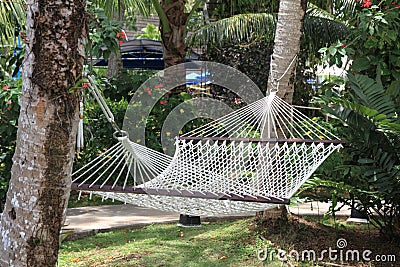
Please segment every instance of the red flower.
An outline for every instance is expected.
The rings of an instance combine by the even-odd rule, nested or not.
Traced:
[[[156,85],[153,87],[156,89],[161,88],[164,86],[161,84]]]
[[[7,91],[8,90],[10,86],[9,85],[5,85],[3,88],[4,91]]]
[[[10,111],[11,109],[12,108],[8,107],[7,110]]]
[[[10,100],[6,103],[9,105],[13,104],[12,103],[12,101]]]
[[[88,83],[83,83],[82,86],[82,88],[89,88],[89,87]]]
[[[126,35],[125,32],[121,31],[122,32],[118,32],[116,36],[117,38],[122,39],[126,39]]]
[[[369,0],[365,0],[362,5],[362,7],[367,8],[369,8],[372,4],[373,3]]]
[[[169,102],[167,100],[163,100],[161,101],[160,102],[161,105],[165,105]]]
[[[346,45],[342,43],[340,47],[343,49],[343,47],[344,49]]]
[[[123,41],[119,41],[119,45],[122,45],[123,43]]]
[[[151,95],[152,93],[152,91],[148,86],[145,90],[147,91],[148,95]]]

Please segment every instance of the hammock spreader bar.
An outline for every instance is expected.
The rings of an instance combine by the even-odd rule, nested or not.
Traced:
[[[124,187],[120,186],[111,186],[103,185],[105,186],[85,184],[72,183],[71,189],[75,190],[101,192],[127,193],[140,194],[158,195],[165,196],[176,196],[180,197],[201,198],[206,199],[227,200],[234,201],[255,202],[277,204],[290,204],[290,199],[283,198],[258,196],[244,195],[234,194],[218,193],[192,190],[180,189],[181,190],[173,189],[145,188],[136,187],[128,186]]]
[[[267,139],[259,138],[241,138],[219,137],[201,137],[185,136],[181,136],[176,138],[179,140],[183,140],[204,141],[228,141],[233,142],[231,141],[240,142],[265,143],[326,143],[331,144],[329,143],[338,144],[345,144],[346,142],[342,140],[331,140],[315,139],[317,140],[309,139],[305,139],[293,138],[289,139],[277,138],[271,138]]]

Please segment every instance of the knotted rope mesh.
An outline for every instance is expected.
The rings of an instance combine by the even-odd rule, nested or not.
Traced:
[[[176,138],[176,151],[173,157],[155,151],[131,141],[127,135],[118,138],[119,143],[73,174],[73,185],[76,189],[92,191],[104,197],[153,208],[193,215],[212,215],[262,211],[280,203],[287,203],[299,188],[331,153],[343,146],[337,137],[279,98],[274,92],[266,97],[182,136]]]

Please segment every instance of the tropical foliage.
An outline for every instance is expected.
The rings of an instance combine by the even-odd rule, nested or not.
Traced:
[[[329,199],[339,200],[352,205],[356,202],[360,202],[364,208],[360,211],[368,215],[371,222],[380,228],[382,233],[389,237],[400,236],[400,111],[400,89],[399,85],[400,71],[400,46],[398,42],[400,19],[399,5],[395,2],[389,1],[374,2],[368,1],[362,1],[358,4],[356,16],[351,22],[351,33],[346,41],[342,39],[340,48],[335,44],[321,50],[330,64],[337,63],[337,58],[345,54],[353,61],[347,79],[347,90],[337,90],[334,83],[319,100],[324,109],[339,120],[341,124],[337,125],[337,129],[347,144],[341,154],[334,159],[336,164],[324,165],[320,171],[320,175],[310,181],[306,191],[311,188],[315,197],[323,196]]]
[[[16,142],[17,122],[19,114],[19,98],[21,91],[21,80],[16,80],[7,78],[3,78],[0,82],[0,163],[0,212],[2,208],[11,175],[12,157],[14,153]]]
[[[3,46],[6,45],[11,45],[15,40],[16,36],[18,36],[23,29],[25,22],[25,14],[26,16],[25,7],[25,0],[18,0],[16,1],[0,1],[0,42]]]
[[[144,33],[140,33],[136,34],[136,37],[141,38],[143,38],[153,40],[161,40],[161,37],[160,32],[157,27],[153,24],[147,24],[146,27],[141,29],[141,31]]]
[[[322,100],[324,109],[341,121],[342,125],[336,126],[347,143],[340,157],[335,158],[336,164],[325,165],[318,177],[308,183],[315,189],[314,193],[319,192],[317,197],[323,196],[328,199],[335,198],[350,205],[357,201],[361,203],[372,223],[380,228],[385,235],[391,236],[400,234],[400,138],[400,121],[398,117],[399,108],[385,89],[379,79],[374,80],[364,75],[355,75],[349,74],[349,91],[343,92],[338,92],[334,90],[328,90]],[[334,196],[327,192],[335,192]]]
[[[252,14],[239,14],[213,22],[205,25],[193,33],[188,39],[188,46],[204,45],[208,45],[221,47],[227,44],[235,44],[248,43],[260,40],[266,41],[269,45],[273,43],[276,24],[276,13],[254,13]],[[310,50],[314,53],[321,47],[334,42],[344,37],[347,33],[347,28],[345,24],[338,20],[332,15],[320,9],[314,5],[309,4],[304,23],[302,43],[306,43]]]
[[[124,39],[125,35],[122,31],[123,36],[119,36],[121,35],[122,22],[114,21],[109,20],[105,13],[104,9],[93,6],[89,6],[91,17],[89,21],[89,34],[88,43],[86,47],[89,58],[95,57],[96,58],[101,58],[108,59],[111,53],[119,50],[119,42]]]

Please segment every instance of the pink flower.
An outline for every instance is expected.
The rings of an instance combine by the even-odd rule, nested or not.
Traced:
[[[241,99],[239,98],[235,98],[234,101],[235,104],[237,105],[241,103]]]
[[[156,85],[153,87],[156,89],[161,88],[164,86],[161,84]]]
[[[12,101],[10,100],[6,103],[9,105],[13,104],[12,103]]]
[[[10,111],[11,109],[12,108],[8,107],[7,110]]]
[[[5,91],[7,91],[8,90],[10,86],[9,85],[5,85],[5,87],[4,85],[2,89]]]
[[[161,101],[160,102],[161,105],[165,105],[169,102],[167,100],[163,100]]]
[[[119,41],[119,45],[122,45],[123,43],[123,41]]]

